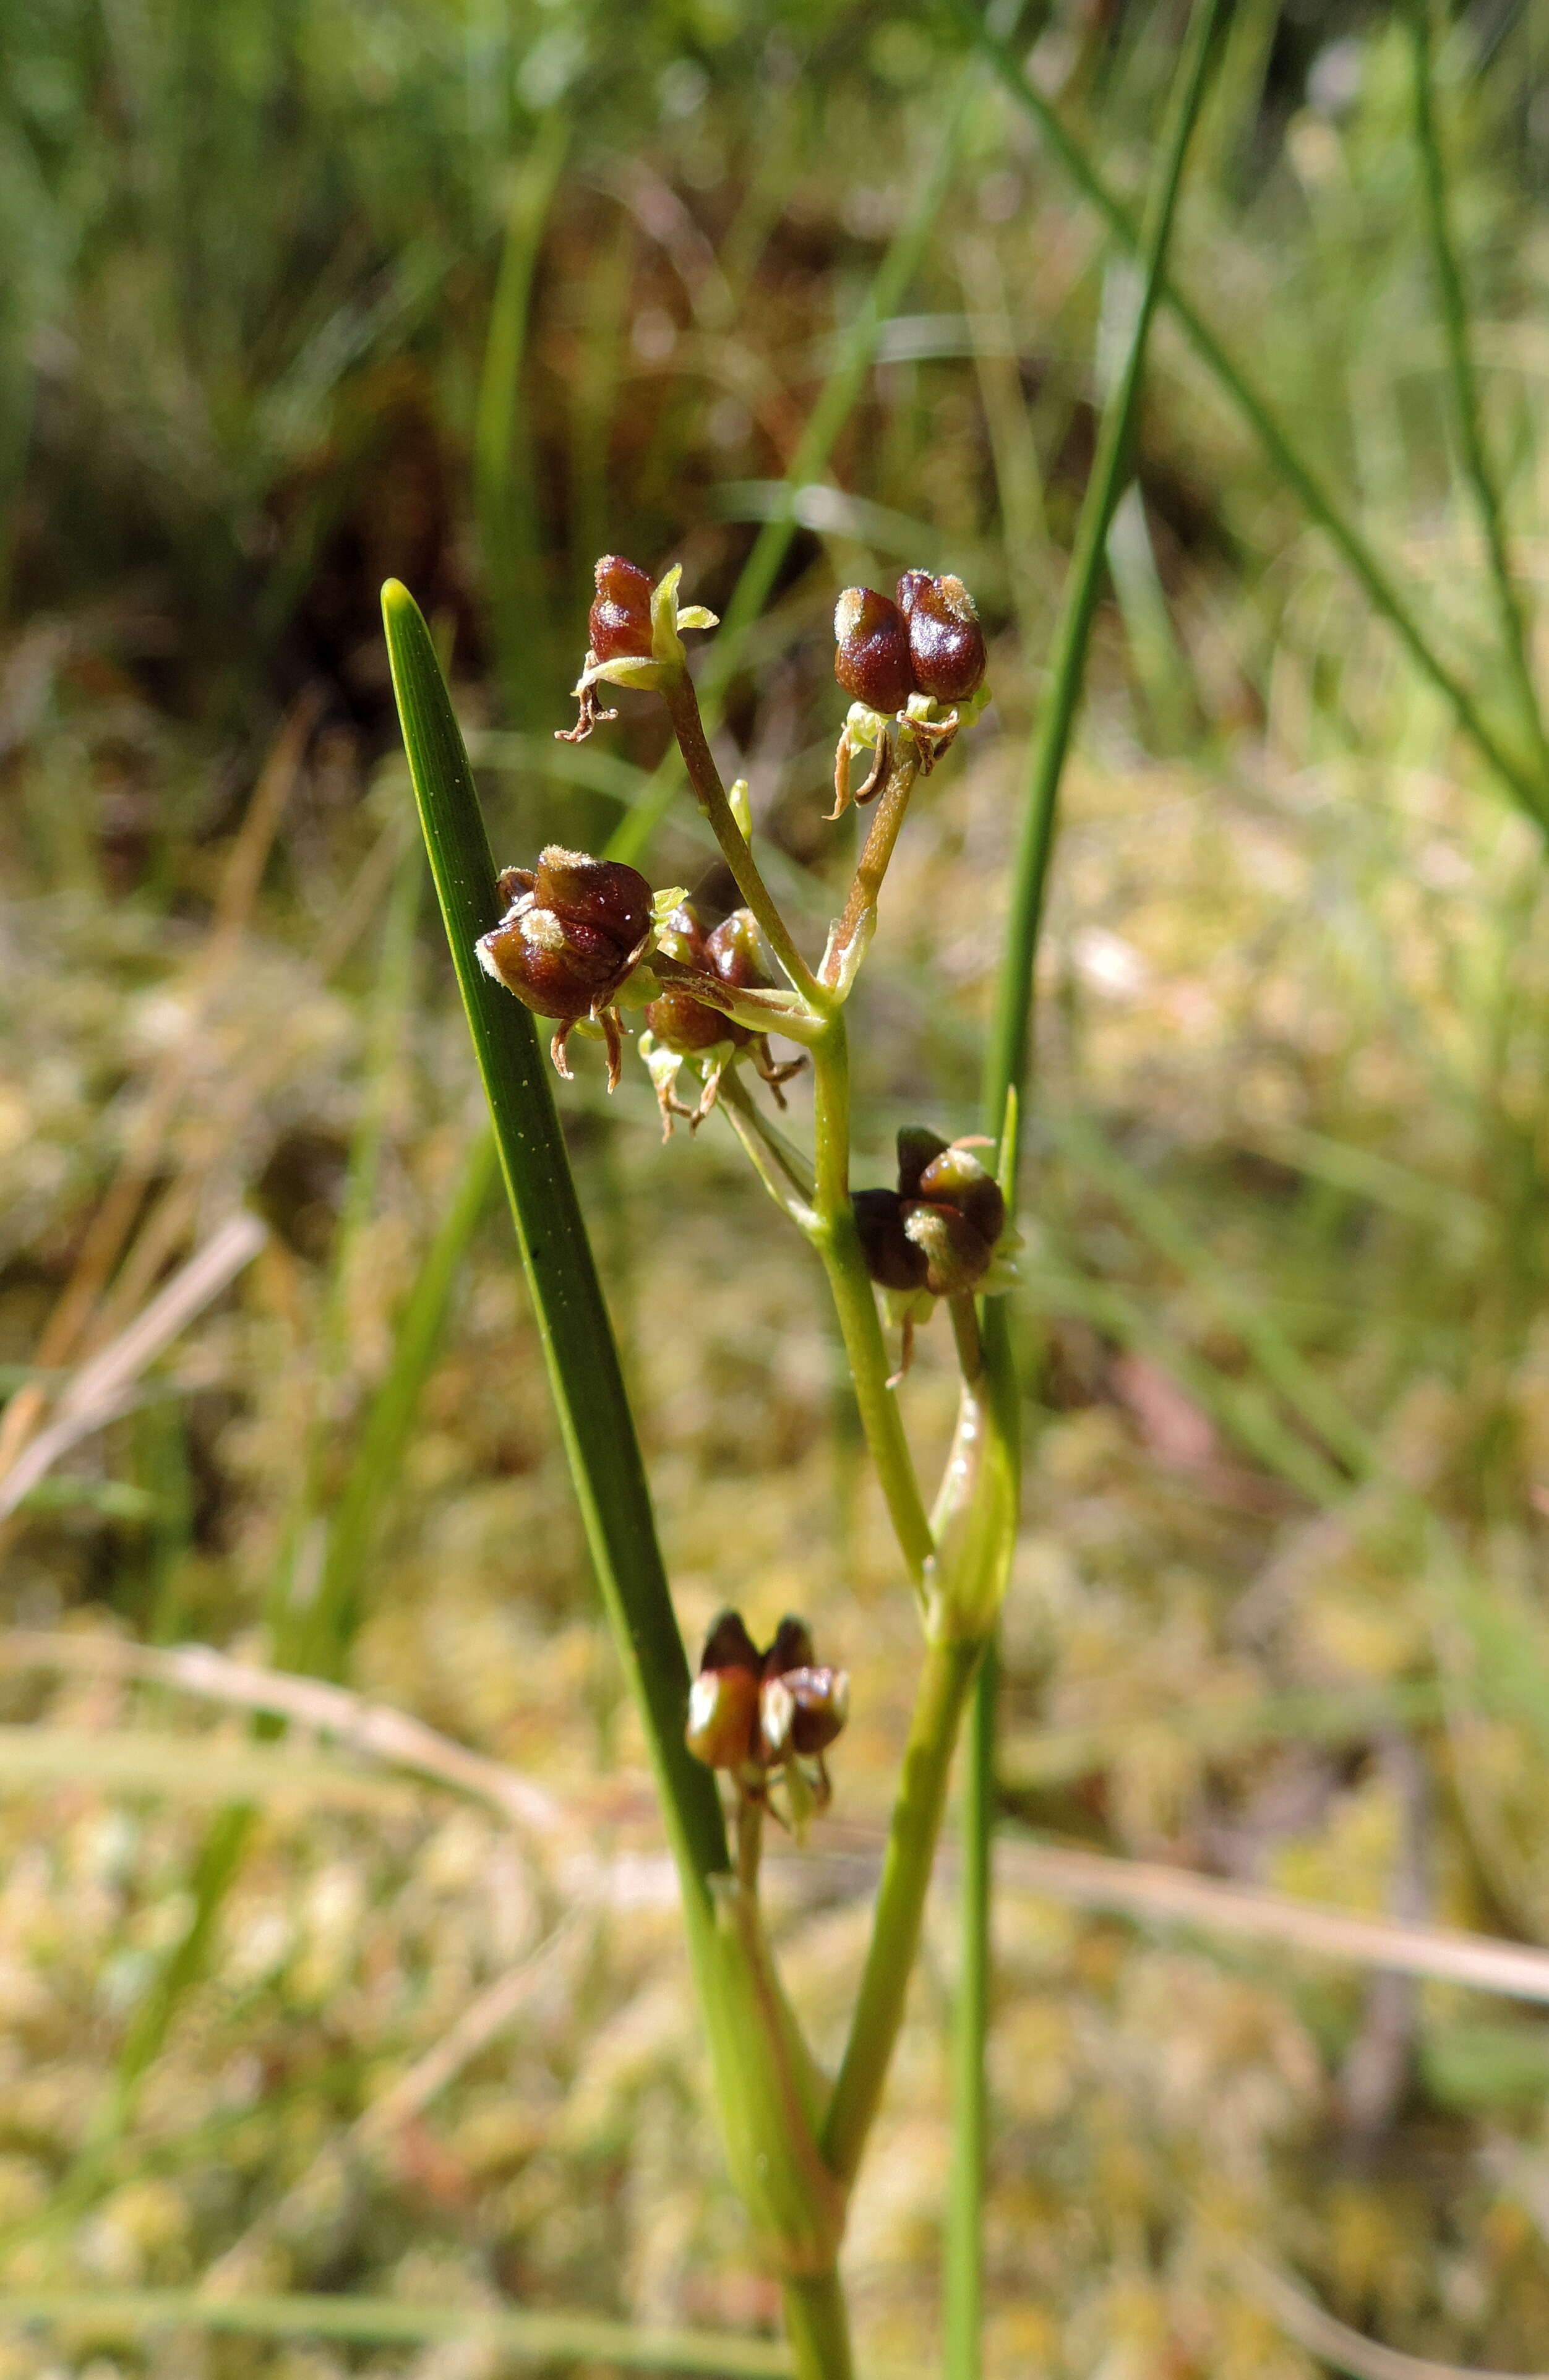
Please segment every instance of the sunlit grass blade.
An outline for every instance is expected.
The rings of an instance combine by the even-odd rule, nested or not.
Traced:
[[[1504,656],[1545,784],[1549,784],[1549,743],[1531,663],[1527,619],[1513,580],[1501,498],[1484,439],[1468,303],[1449,217],[1448,177],[1434,112],[1430,0],[1407,0],[1411,45],[1415,140],[1420,162],[1427,228],[1447,351],[1456,426],[1464,470],[1482,534]]]
[[[992,1036],[984,1067],[981,1123],[990,1135],[1015,1135],[1030,1068],[1034,976],[1056,819],[1058,791],[1084,679],[1087,650],[1104,574],[1109,531],[1125,485],[1147,352],[1186,156],[1202,97],[1217,0],[1196,0],[1176,75],[1139,245],[1140,274],[1120,369],[1106,400],[1065,587],[1047,687],[1032,740]],[[954,2058],[955,2163],[945,2263],[945,2369],[949,2380],[977,2380],[981,2366],[985,2110],[984,2075],[989,2005],[995,1668],[988,1659],[979,1676],[971,1721],[969,1791],[964,1811],[961,1975]],[[1017,1387],[1004,1298],[987,1301],[985,1351],[1004,1410],[1016,1411]],[[1000,1173],[1011,1212],[1016,1210],[1018,1156],[1015,1145],[1001,1151]]]
[[[469,763],[425,622],[406,588],[389,580],[382,602],[393,678],[414,789],[453,962],[487,1099],[567,1456],[598,1581],[645,1722],[651,1757],[687,1898],[701,1916],[708,1911],[708,1876],[728,1865],[724,1821],[711,1772],[692,1759],[682,1740],[689,1676],[655,1532],[644,1468],[611,1327],[576,1193],[538,1034],[529,1013],[481,970],[474,944],[500,917],[494,867]]]
[[[1378,614],[1387,622],[1420,673],[1447,702],[1459,727],[1505,790],[1540,826],[1549,828],[1549,781],[1509,747],[1483,715],[1471,690],[1444,658],[1358,528],[1288,434],[1262,393],[1229,354],[1185,294],[1165,276],[1162,296],[1195,352],[1247,424],[1282,480],[1341,555]],[[1025,70],[1016,51],[991,32],[969,0],[951,0],[957,14],[976,44],[991,58],[1012,97],[1037,122],[1052,155],[1127,249],[1140,249],[1141,231]]]
[[[510,2361],[526,2364],[604,2364],[628,2370],[708,2375],[706,2380],[790,2380],[791,2358],[779,2343],[724,2334],[645,2329],[586,2313],[411,2303],[394,2299],[323,2295],[219,2297],[190,2289],[104,2290],[91,2289],[0,2293],[0,2323],[7,2326],[44,2326],[87,2332],[94,2340],[181,2330],[220,2335],[411,2345],[459,2342],[488,2345]]]

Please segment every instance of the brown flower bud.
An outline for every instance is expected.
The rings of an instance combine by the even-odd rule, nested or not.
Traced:
[[[586,1016],[601,1020],[608,1036],[610,1088],[617,1082],[618,1026],[610,1006],[644,953],[652,929],[652,892],[646,880],[631,868],[551,845],[543,849],[536,870],[508,868],[500,878],[500,891],[510,904],[500,924],[478,941],[481,965],[535,1014],[561,1021],[552,1047],[557,1069],[568,1075],[564,1046],[569,1026]]]
[[[595,565],[596,596],[589,613],[589,638],[592,653],[600,662],[629,657],[651,658],[653,650],[650,602],[653,582],[647,572],[621,556],[604,554]]]
[[[949,575],[938,577],[921,570],[907,572],[898,581],[896,601],[907,624],[908,650],[913,680],[919,690],[945,704],[964,701],[977,690],[983,677],[986,662],[984,638],[973,601],[960,578]]]
[[[910,665],[908,630],[901,612],[888,598],[870,589],[847,589],[839,597],[834,617],[837,644],[834,674],[844,690],[876,711],[886,713],[901,710],[916,689]]]
[[[924,1252],[911,1242],[904,1228],[904,1204],[895,1189],[878,1188],[854,1193],[853,1208],[863,1257],[870,1278],[881,1287],[900,1292],[916,1292],[925,1288],[928,1264]]]

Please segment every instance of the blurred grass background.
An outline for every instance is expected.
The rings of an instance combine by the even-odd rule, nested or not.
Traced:
[[[72,2318],[0,2332],[0,2376],[128,2380],[478,2380],[512,2367],[477,2340],[419,2347],[215,2337],[92,2314],[103,2291],[156,2286],[584,2310],[636,2322],[770,2328],[776,2310],[721,2179],[669,1906],[409,829],[376,589],[390,571],[418,593],[451,655],[499,856],[645,834],[662,723],[629,698],[580,750],[555,744],[583,641],[592,556],[680,559],[694,599],[724,606],[762,523],[788,517],[789,542],[724,701],[726,752],[750,782],[772,869],[813,946],[846,867],[847,830],[823,824],[839,704],[827,616],[838,588],[910,563],[961,572],[991,629],[996,702],[921,793],[868,973],[857,1033],[865,1178],[881,1180],[898,1122],[970,1125],[1028,735],[1126,282],[1026,111],[930,7],[612,0],[18,0],[0,16],[0,1457],[60,1412],[59,1393],[245,1206],[269,1238],[0,1524],[0,2291],[62,2292]],[[1007,1615],[1003,1779],[1008,1826],[1373,1914],[1549,1943],[1549,1168],[1545,852],[1164,315],[1155,340],[1135,483],[1112,543],[1042,976],[1023,1307],[1029,1512]],[[1323,2366],[1290,2336],[1238,2252],[1295,2272],[1349,2324],[1415,2354],[1519,2370],[1549,2336],[1549,2029],[1531,2007],[1005,1893],[997,1919],[989,2344],[994,2372],[1104,2380],[1296,2380]],[[1232,12],[1180,216],[1175,269],[1531,774],[1533,741],[1458,444],[1402,10],[1244,0]],[[564,1104],[637,1390],[686,1633],[732,1599],[767,1631],[786,1608],[850,1666],[856,1711],[836,1761],[838,1818],[876,1822],[903,1730],[917,1627],[840,1388],[821,1289],[723,1134],[664,1147],[643,1068],[609,1107],[584,1056]],[[1549,8],[1480,0],[1435,21],[1434,102],[1491,457],[1520,601],[1543,594]],[[915,2371],[934,2335],[953,1957],[949,1912],[933,1938],[848,2258],[862,2342]],[[490,1810],[145,1680],[114,1648],[200,1641],[343,1682],[543,1781],[572,1817],[517,1838]],[[1127,198],[1142,185],[1179,13],[1168,5],[1025,8],[1010,30],[1032,79]],[[838,1871],[787,1861],[787,1946],[799,1998],[836,2022],[861,1939],[860,1909]],[[681,802],[649,844],[655,881],[728,892]],[[579,1908],[486,2039],[476,2024],[433,2092],[420,2063]],[[923,1338],[909,1413],[928,1451],[945,1442],[953,1388],[936,1332]]]

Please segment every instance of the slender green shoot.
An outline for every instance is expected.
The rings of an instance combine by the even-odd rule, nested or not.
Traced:
[[[382,2345],[483,2344],[520,2364],[604,2364],[628,2370],[706,2375],[706,2380],[789,2380],[794,2367],[789,2353],[776,2342],[722,2334],[643,2329],[592,2314],[410,2303],[393,2299],[315,2294],[225,2298],[190,2289],[105,2289],[7,2292],[0,2296],[0,2323],[11,2327],[90,2325],[93,2336],[118,2329],[139,2336],[177,2331],[261,2338],[328,2339]]]
[[[391,1362],[369,1410],[331,1524],[322,1572],[297,1667],[320,1676],[338,1677],[359,1625],[365,1574],[385,1508],[397,1478],[422,1391],[442,1340],[451,1297],[468,1246],[488,1205],[498,1170],[494,1137],[482,1129],[469,1152],[396,1326]]]
[[[1445,660],[1353,521],[1287,433],[1263,395],[1230,356],[1184,292],[1165,275],[1161,295],[1191,346],[1247,424],[1278,475],[1336,549],[1380,616],[1387,622],[1420,673],[1446,701],[1459,727],[1510,797],[1543,828],[1549,831],[1549,782],[1506,744],[1485,719],[1470,689]],[[969,0],[950,1],[973,42],[990,58],[1012,98],[1036,121],[1056,162],[1126,248],[1139,253],[1142,233],[1043,93],[1032,83],[1014,48],[993,34]]]
[[[1091,631],[1104,576],[1108,536],[1128,471],[1152,322],[1161,296],[1168,245],[1187,152],[1201,103],[1217,0],[1196,0],[1168,103],[1168,116],[1138,244],[1140,273],[1124,358],[1104,407],[1093,464],[1080,514],[1054,648],[1049,682],[1032,741],[994,1026],[985,1062],[982,1100],[982,1128],[998,1138],[1009,1129],[1014,1144],[1002,1149],[1000,1172],[1010,1210],[1015,1211],[1018,1159],[1007,1109],[1019,1119],[1030,1067],[1036,963],[1056,825],[1058,792],[1081,691]],[[985,2107],[983,2078],[988,2017],[994,1804],[994,1668],[987,1660],[980,1676],[974,1717],[962,1902],[962,1975],[954,2058],[956,2157],[945,2274],[947,2380],[976,2380],[981,2368]],[[1004,1300],[988,1301],[985,1360],[1005,1408],[1015,1409],[1017,1394]]]
[[[569,124],[556,109],[544,117],[531,150],[515,175],[479,385],[473,437],[474,488],[476,514],[506,700],[531,669],[535,613],[526,593],[539,546],[532,451],[520,387],[528,338],[531,283],[548,211],[568,146]]]
[[[1463,467],[1482,532],[1505,659],[1544,783],[1549,786],[1549,742],[1531,662],[1528,622],[1513,579],[1500,493],[1485,443],[1468,304],[1449,216],[1447,172],[1434,111],[1432,31],[1429,0],[1408,0],[1413,73],[1414,127],[1429,238],[1446,345],[1456,424]]]

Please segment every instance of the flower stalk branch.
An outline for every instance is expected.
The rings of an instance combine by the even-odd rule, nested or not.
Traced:
[[[748,842],[737,820],[706,737],[693,685],[684,662],[665,669],[660,688],[693,791],[709,821],[744,903],[752,913],[794,990],[822,1014],[828,1005],[824,991],[801,956],[764,882]]]

